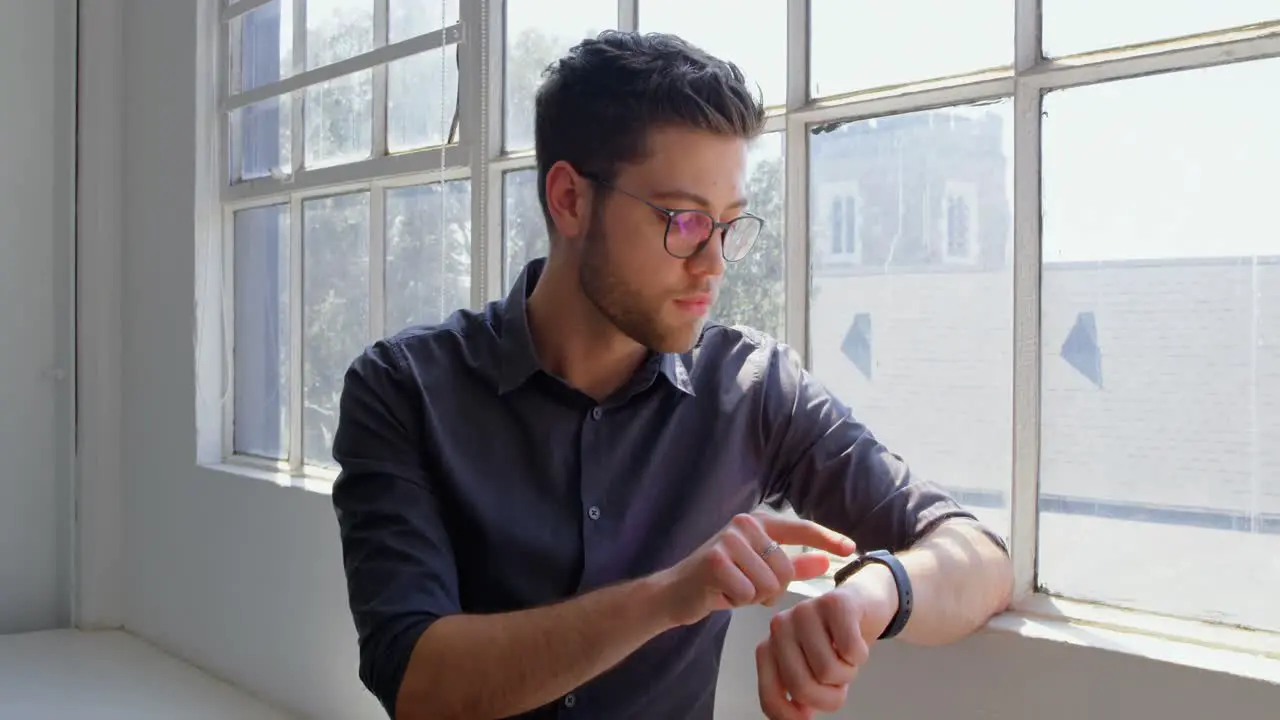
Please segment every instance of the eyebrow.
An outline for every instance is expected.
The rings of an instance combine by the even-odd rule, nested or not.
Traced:
[[[653,200],[662,199],[690,201],[704,208],[709,208],[713,205],[709,200],[699,194],[684,190],[678,189],[662,191],[654,193],[649,197]],[[730,210],[742,209],[748,204],[747,198],[741,197],[728,205],[725,209]]]

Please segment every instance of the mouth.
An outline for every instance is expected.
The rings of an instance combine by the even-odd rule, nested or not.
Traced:
[[[688,313],[701,316],[706,314],[709,310],[713,301],[713,296],[709,293],[700,293],[696,294],[675,299],[674,304],[681,310]]]

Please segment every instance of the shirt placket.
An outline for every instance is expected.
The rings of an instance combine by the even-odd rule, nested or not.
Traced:
[[[585,412],[582,421],[579,464],[579,500],[582,517],[581,527],[582,571],[576,594],[586,593],[608,582],[607,569],[608,542],[605,537],[609,521],[604,503],[605,491],[608,478],[605,453],[605,421],[609,412],[602,406],[596,405]],[[583,689],[579,688],[560,698],[558,716],[564,718],[583,717]]]

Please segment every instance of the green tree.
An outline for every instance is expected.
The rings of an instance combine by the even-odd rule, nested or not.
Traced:
[[[768,157],[760,160],[749,176],[747,182],[749,210],[764,220],[762,232],[750,254],[742,260],[728,266],[719,299],[713,313],[713,319],[724,324],[748,326],[781,339],[785,325],[784,264],[785,260],[784,243],[783,161],[781,157]]]

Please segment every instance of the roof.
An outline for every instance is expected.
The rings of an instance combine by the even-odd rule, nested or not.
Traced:
[[[1280,533],[1280,258],[1226,258],[1222,259],[1045,264],[1042,283],[1042,507],[1059,511]],[[1008,271],[951,272],[945,271],[815,278],[810,333],[815,373],[891,448],[904,456],[924,475],[956,490],[973,504],[1004,506],[1011,473],[1012,339],[1012,274]]]

